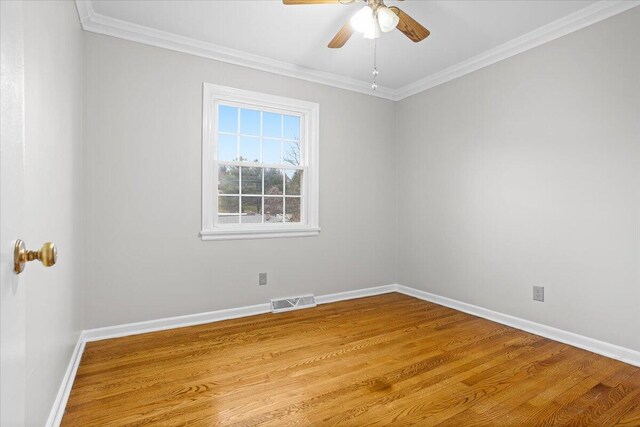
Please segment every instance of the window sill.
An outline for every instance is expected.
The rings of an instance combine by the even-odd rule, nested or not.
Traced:
[[[308,237],[317,236],[321,230],[320,227],[312,226],[294,226],[290,227],[264,228],[226,228],[202,230],[200,234],[202,241],[221,240],[241,240],[254,239],[277,238]]]

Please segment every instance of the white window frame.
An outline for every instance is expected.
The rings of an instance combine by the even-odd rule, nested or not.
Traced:
[[[204,83],[203,88],[203,126],[202,149],[202,227],[200,235],[202,240],[223,240],[315,236],[319,235],[319,104],[305,101],[245,90]],[[219,104],[229,105],[300,116],[302,125],[300,138],[301,150],[300,169],[304,170],[301,188],[301,223],[229,224],[217,224],[218,191],[217,187],[218,177],[217,142],[217,113]],[[249,162],[233,162],[236,166],[259,167],[270,166],[279,168],[283,165],[268,165]],[[297,167],[286,166],[293,169]]]

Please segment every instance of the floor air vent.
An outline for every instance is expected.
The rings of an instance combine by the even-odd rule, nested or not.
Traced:
[[[271,302],[271,309],[273,313],[295,310],[305,308],[314,307],[316,306],[315,297],[312,295],[305,295],[307,296],[291,297],[292,298],[272,299]]]

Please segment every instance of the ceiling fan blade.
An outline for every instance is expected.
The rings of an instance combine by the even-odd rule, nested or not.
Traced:
[[[403,33],[414,42],[418,42],[424,39],[430,35],[430,32],[423,26],[407,14],[397,7],[393,6],[388,9],[393,10],[399,18],[399,22],[396,28]]]
[[[339,48],[343,47],[348,40],[350,38],[354,31],[349,21],[343,26],[329,43],[328,46],[330,48]]]
[[[330,4],[343,3],[339,0],[283,0],[283,4],[288,5],[300,5],[321,4]]]

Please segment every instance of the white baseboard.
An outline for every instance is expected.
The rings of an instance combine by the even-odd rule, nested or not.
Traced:
[[[214,311],[133,323],[86,330],[82,332],[81,338],[86,342],[115,338],[151,332],[209,323],[267,313],[272,310],[269,303]],[[317,305],[382,294],[396,291],[396,285],[381,286],[317,296],[316,299]]]
[[[570,345],[636,366],[640,366],[640,352],[627,348],[556,328],[491,310],[409,287],[401,285],[396,285],[397,292],[480,317],[537,335]]]
[[[316,302],[319,304],[323,304],[371,296],[383,294],[397,291],[397,285],[393,284],[392,285],[388,285],[343,292],[331,294],[323,295],[316,297]]]
[[[71,356],[70,361],[55,399],[53,406],[46,423],[46,427],[58,426],[60,425],[73,384],[80,362],[85,346],[85,342],[82,338],[82,333],[81,333]]]
[[[318,305],[393,292],[397,292],[467,313],[593,352],[640,367],[640,352],[566,331],[494,311],[477,306],[398,284],[387,285],[318,296],[316,300]],[[271,312],[269,303],[255,305],[161,319],[87,330],[83,331],[80,335],[57,395],[46,425],[50,427],[55,427],[60,425],[85,346],[87,342],[120,337],[215,322]]]
[[[86,330],[82,332],[81,337],[85,342],[89,342],[146,333],[215,322],[261,314],[270,312],[270,303],[214,311],[195,314],[172,317],[148,321],[138,322],[113,326]]]
[[[86,343],[89,342],[177,328],[210,323],[261,314],[270,312],[270,303],[255,305],[167,318],[86,330],[82,331],[80,335],[57,395],[46,425],[48,427],[56,427],[60,425]],[[381,286],[318,296],[316,300],[317,304],[322,304],[382,294],[396,291],[396,285]]]

